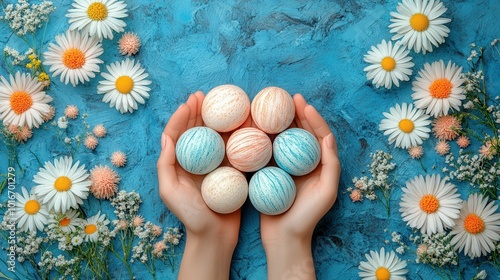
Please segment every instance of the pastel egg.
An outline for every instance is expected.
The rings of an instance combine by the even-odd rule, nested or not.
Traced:
[[[254,121],[258,128],[269,134],[276,134],[288,128],[292,122],[295,116],[295,107],[294,102],[290,94],[282,88],[276,87],[267,87],[260,91],[254,98],[251,104],[251,114]]]
[[[309,173],[314,170],[319,163],[321,155],[320,146],[315,136],[306,130],[299,128],[290,128],[277,135],[278,136],[274,139],[273,148],[273,155],[277,165],[288,173],[295,176],[301,176]]]
[[[207,93],[202,104],[202,118],[206,126],[220,132],[227,132],[235,129],[245,122],[250,113],[250,100],[246,93],[242,89],[237,86],[228,84],[215,87]]]
[[[237,169],[244,172],[252,172],[260,169],[267,165],[272,156],[272,142],[266,133],[256,128],[249,127],[237,130],[231,134],[226,144],[226,154],[231,165]]]
[[[248,195],[248,184],[245,176],[239,171],[231,167],[219,167],[207,175],[204,179],[201,186],[201,191],[203,199],[209,208],[218,213],[225,214],[231,213],[239,209],[244,203]]]
[[[259,212],[268,215],[277,215],[286,212],[294,202],[296,194],[296,186],[291,176],[280,168],[270,166],[272,167],[266,167],[256,172],[252,177],[249,184],[249,197],[252,204]]]
[[[201,175],[209,173],[218,167],[221,163],[225,154],[225,145],[221,136],[213,129],[206,127],[194,127],[182,133],[176,144],[176,158],[182,168],[193,174]]]

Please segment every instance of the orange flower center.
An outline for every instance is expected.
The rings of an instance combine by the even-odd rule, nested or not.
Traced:
[[[67,68],[72,69],[78,69],[82,67],[85,63],[86,59],[85,56],[81,50],[76,48],[72,48],[67,50],[66,50],[63,55],[63,63]]]
[[[441,78],[434,81],[429,87],[430,94],[433,98],[437,98],[439,99],[443,98],[447,98],[451,95],[452,84],[449,80],[445,78]]]
[[[118,91],[123,94],[127,94],[131,92],[134,86],[134,82],[132,78],[128,76],[121,76],[116,79],[115,86]]]
[[[41,207],[37,200],[28,200],[25,205],[24,208],[25,212],[30,215],[34,215],[35,214],[39,211]]]
[[[388,57],[384,57],[381,62],[381,66],[384,70],[389,72],[393,70],[396,66],[396,60],[395,62],[394,58],[387,56]]]
[[[96,232],[97,230],[97,228],[95,224],[90,224],[86,226],[85,227],[84,232],[88,235],[90,235]]]
[[[410,19],[410,24],[412,28],[416,31],[421,32],[427,30],[427,29],[429,26],[429,20],[427,16],[421,13],[415,13]]]
[[[11,95],[10,100],[11,107],[14,112],[18,115],[19,115],[30,109],[33,103],[31,96],[26,92],[22,91],[16,91]]]
[[[88,15],[90,19],[100,21],[106,19],[108,12],[106,5],[102,4],[104,3],[96,2],[95,2],[90,5],[89,6],[87,10],[87,15]]]
[[[401,119],[399,123],[399,127],[401,130],[402,131],[406,133],[411,133],[414,129],[414,124],[411,120],[407,119]]]
[[[376,279],[379,280],[389,280],[391,275],[388,269],[384,267],[380,267],[376,270],[375,275]]]
[[[69,225],[71,221],[68,217],[64,217],[63,219],[59,221],[59,225],[63,227],[65,227]]]
[[[471,213],[465,218],[464,223],[464,227],[466,231],[472,234],[477,234],[483,232],[485,228],[485,225],[483,219],[475,214]]]
[[[420,208],[425,212],[428,214],[429,214],[433,213],[437,211],[439,207],[439,200],[433,195],[424,195],[420,201]]]
[[[71,188],[72,184],[71,180],[66,176],[61,176],[57,178],[54,183],[54,188],[58,191],[60,192],[67,191]]]

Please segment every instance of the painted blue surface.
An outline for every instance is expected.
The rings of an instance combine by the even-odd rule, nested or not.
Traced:
[[[240,86],[252,97],[266,86],[279,86],[291,93],[300,92],[326,119],[337,137],[342,168],[338,201],[316,227],[313,242],[313,254],[318,279],[357,279],[358,265],[368,251],[397,247],[384,244],[394,230],[408,237],[411,232],[405,225],[397,211],[401,194],[400,187],[409,179],[423,173],[419,162],[410,159],[405,151],[392,148],[378,128],[382,113],[397,103],[411,102],[411,82],[404,82],[400,87],[389,90],[376,89],[365,79],[363,56],[371,46],[391,37],[388,27],[391,12],[396,10],[397,0],[279,1],[262,0],[194,1],[127,1],[129,13],[126,30],[138,33],[144,44],[136,57],[150,74],[152,82],[149,101],[132,114],[122,114],[102,102],[96,90],[100,77],[74,88],[54,80],[50,91],[58,117],[69,104],[77,105],[82,113],[88,113],[87,124],[103,123],[109,132],[93,153],[81,147],[76,157],[89,168],[108,162],[109,155],[118,148],[128,154],[128,166],[118,171],[121,177],[120,189],[139,191],[143,201],[141,213],[148,220],[168,227],[182,225],[160,200],[157,189],[156,164],[160,149],[160,135],[171,114],[196,90],[208,91],[218,85],[230,83]],[[414,75],[427,62],[451,60],[467,69],[470,42],[485,47],[495,38],[500,37],[500,2],[496,0],[445,0],[448,11],[443,15],[453,20],[448,25],[451,31],[445,43],[427,55],[413,53]],[[352,204],[346,192],[354,176],[363,176],[371,152],[379,149],[391,152],[396,164],[396,187],[391,200],[392,213],[388,219],[381,203]],[[231,275],[231,279],[266,279],[266,261],[260,238],[258,213],[248,201],[243,207],[239,244],[234,254]],[[54,129],[38,129],[28,143],[19,146],[19,161],[26,172],[18,175],[19,186],[32,187],[31,181],[41,164],[66,153],[66,149],[54,135]],[[56,34],[64,33],[69,25],[64,17],[72,1],[55,1],[57,9],[51,18],[44,40],[45,50]],[[486,78],[491,94],[500,94],[500,54],[490,48],[486,53]],[[435,279],[437,275],[427,266],[415,264],[413,253],[407,253],[401,258],[409,260],[409,279]],[[118,36],[113,40],[105,40],[103,59],[106,65],[122,59],[116,47]],[[22,46],[20,40],[13,35],[5,24],[0,24],[0,46]],[[445,160],[429,152],[421,160],[430,173],[438,173]],[[465,279],[471,279],[482,261],[461,257],[461,266],[466,268]],[[174,274],[168,266],[157,268],[158,279],[174,279],[180,262],[179,253]],[[482,264],[492,279],[499,279],[499,272],[490,265]],[[0,160],[0,174],[8,167],[3,148]],[[137,266],[138,279],[148,279],[143,267]],[[434,140],[427,140],[424,145],[424,150],[432,151]],[[81,128],[70,125],[68,134],[75,135]],[[93,203],[90,212],[97,212],[99,204]],[[6,75],[6,67],[2,62],[0,74]],[[462,198],[466,198],[468,190],[464,185]],[[178,251],[183,252],[184,239]]]

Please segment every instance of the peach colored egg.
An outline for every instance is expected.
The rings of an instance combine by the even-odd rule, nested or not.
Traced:
[[[239,209],[244,203],[248,195],[248,184],[245,176],[239,171],[231,167],[220,167],[208,174],[203,180],[201,188],[202,197],[209,208],[218,213],[225,214],[231,213]]]
[[[267,87],[262,90],[256,95],[251,104],[251,114],[254,122],[260,129],[269,134],[276,134],[288,128],[292,122],[295,116],[295,106],[291,95],[283,89],[278,87]]]
[[[235,129],[241,125],[248,118],[250,111],[250,101],[245,91],[237,86],[228,84],[224,85],[218,86],[208,92],[204,99],[202,106],[202,118],[206,126],[207,126],[219,132],[227,132]]]
[[[244,172],[252,172],[260,169],[267,165],[272,156],[272,143],[267,134],[256,128],[248,127],[234,131],[226,143],[226,154],[231,165],[237,169]]]

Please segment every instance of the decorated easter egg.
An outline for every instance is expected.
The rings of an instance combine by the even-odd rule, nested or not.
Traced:
[[[314,170],[319,163],[321,154],[320,146],[315,136],[306,130],[299,128],[290,128],[277,135],[273,144],[273,155],[277,165],[288,173],[295,176],[299,176],[307,174]]]
[[[181,167],[190,173],[200,175],[209,173],[218,167],[221,163],[225,154],[225,146],[222,137],[213,129],[206,127],[194,127],[184,132],[179,138],[176,144],[176,157]]]
[[[286,91],[278,87],[268,87],[261,90],[254,98],[251,104],[251,114],[254,122],[260,129],[269,134],[276,134],[284,130],[289,127],[293,120],[295,115],[295,107],[294,102],[290,94]]]
[[[225,214],[232,213],[241,207],[244,203],[248,195],[248,184],[245,176],[239,171],[234,168],[225,166],[227,167],[219,167],[207,175],[202,182],[201,191],[203,199],[209,208],[218,213]]]
[[[237,130],[231,134],[226,144],[226,154],[231,165],[237,169],[244,172],[252,172],[260,169],[267,165],[272,156],[272,142],[266,133],[256,128],[249,127]]]
[[[220,132],[227,132],[235,129],[241,125],[248,117],[250,113],[250,101],[247,95],[242,89],[237,86],[228,84],[215,87],[207,93],[202,104],[202,118],[206,126]]]
[[[256,172],[252,177],[249,184],[249,197],[252,204],[259,212],[268,215],[277,215],[286,212],[294,202],[296,194],[296,186],[291,176],[280,168],[269,166],[271,167],[266,167]]]

